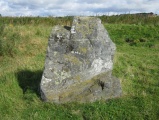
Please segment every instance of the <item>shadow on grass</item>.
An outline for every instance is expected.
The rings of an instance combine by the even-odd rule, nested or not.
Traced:
[[[40,88],[39,90],[40,86],[40,83],[42,75],[42,71],[38,70],[40,71],[38,71],[22,70],[18,72],[17,73],[17,77],[19,85],[22,89],[23,90],[23,94],[24,94],[29,91],[32,92],[36,93],[38,97],[39,95],[40,97]]]

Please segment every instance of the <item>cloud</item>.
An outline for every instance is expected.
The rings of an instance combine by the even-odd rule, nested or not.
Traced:
[[[4,16],[17,16],[22,15],[27,16],[31,15],[36,16],[46,16],[50,15],[55,16],[77,15],[87,15],[106,14],[110,13],[113,14],[128,13],[128,12],[132,13],[137,12],[151,12],[158,13],[159,15],[159,10],[158,5],[159,7],[159,1],[157,0],[121,0],[123,1],[115,0],[68,0],[29,0],[25,1],[19,0],[1,0],[0,3],[0,14],[2,14]]]

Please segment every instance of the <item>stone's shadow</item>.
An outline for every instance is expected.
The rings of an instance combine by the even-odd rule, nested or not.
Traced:
[[[23,94],[24,94],[29,91],[30,92],[36,93],[38,97],[39,95],[40,97],[40,83],[42,75],[42,71],[41,70],[35,71],[26,70],[22,70],[20,71],[16,73],[18,74],[16,74],[19,85],[22,89],[23,90]]]
[[[69,31],[71,30],[71,27],[69,26],[64,26],[65,29]]]

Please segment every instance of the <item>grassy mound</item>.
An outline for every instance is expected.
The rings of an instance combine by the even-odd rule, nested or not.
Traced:
[[[20,120],[24,119],[27,120],[41,120],[48,119],[73,120],[77,119],[82,120],[92,119],[96,120],[101,119],[105,120],[110,119],[115,119],[119,120],[128,119],[152,119],[154,120],[159,118],[159,69],[159,35],[158,33],[159,29],[158,25],[150,24],[146,25],[136,24],[104,24],[109,33],[111,38],[117,44],[117,50],[115,56],[113,74],[120,79],[123,91],[123,97],[105,101],[98,101],[94,103],[80,104],[76,103],[72,103],[57,105],[49,103],[45,103],[41,101],[39,91],[39,84],[41,79],[45,58],[48,39],[52,26],[48,24],[14,24],[8,22],[8,23],[0,25],[0,120],[13,120],[15,119]]]

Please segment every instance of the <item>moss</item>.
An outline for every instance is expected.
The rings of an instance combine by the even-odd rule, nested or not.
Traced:
[[[72,79],[74,79],[78,81],[82,80],[81,79],[81,76],[79,75],[76,76]]]
[[[80,47],[78,48],[80,53],[85,54],[87,53],[87,48],[83,47]]]
[[[72,55],[68,54],[67,54],[63,56],[65,57],[64,58],[70,62],[76,65],[82,64],[81,63],[81,61],[76,57]]]
[[[49,102],[51,102],[56,99],[58,99],[58,98],[57,94],[53,93],[55,94],[51,93],[48,93],[46,96]]]

